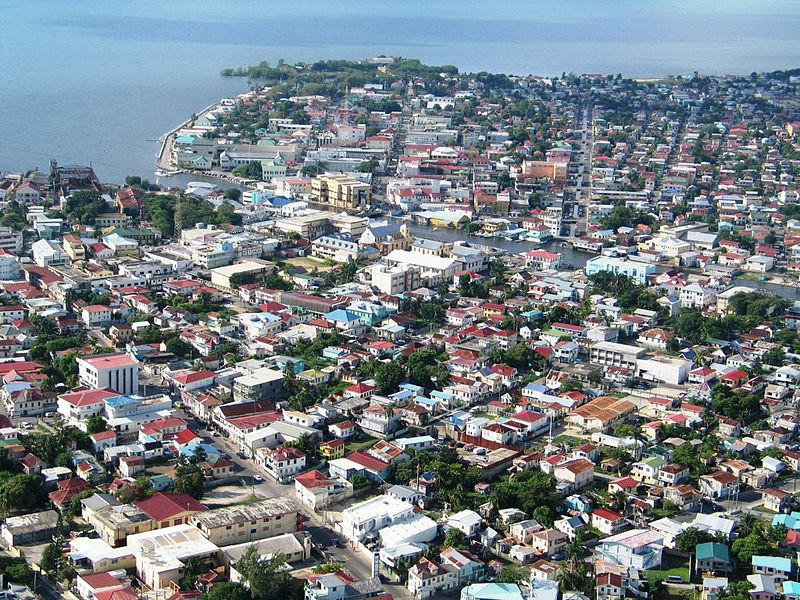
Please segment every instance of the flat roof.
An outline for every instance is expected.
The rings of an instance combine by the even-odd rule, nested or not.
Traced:
[[[108,369],[125,367],[130,366],[137,366],[138,362],[132,357],[126,353],[114,353],[110,354],[104,354],[80,357],[78,359],[97,369]]]
[[[279,497],[270,498],[248,505],[240,505],[221,508],[195,514],[190,519],[192,524],[210,529],[225,526],[235,523],[257,520],[298,511],[297,505],[290,498]]]

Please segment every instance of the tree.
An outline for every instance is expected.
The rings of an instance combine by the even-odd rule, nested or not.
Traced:
[[[503,567],[498,575],[497,581],[500,583],[518,583],[528,581],[530,574],[530,569],[531,568],[516,564],[508,564]]]
[[[241,199],[242,193],[240,189],[234,188],[227,188],[223,193],[224,198],[237,202]]]
[[[213,586],[208,593],[204,594],[203,600],[253,600],[250,590],[241,583],[229,581]]]
[[[583,389],[583,384],[576,380],[572,379],[568,379],[560,386],[560,390],[563,394],[563,392],[575,391],[579,391]]]
[[[450,547],[458,549],[465,549],[469,546],[467,546],[465,534],[460,530],[455,528],[448,529],[443,542],[443,546],[446,548]]]
[[[726,587],[721,590],[717,596],[718,600],[750,600],[751,598],[750,590],[752,590],[754,586],[747,580],[740,581],[731,581]]]
[[[204,491],[204,476],[199,465],[193,462],[184,460],[180,460],[175,469],[176,478],[175,489],[176,493],[184,493],[198,500],[202,498]]]
[[[62,539],[57,535],[52,542],[44,549],[39,565],[46,574],[50,575],[58,571],[61,561],[61,549]]]
[[[87,419],[87,433],[91,435],[92,434],[102,432],[107,430],[108,428],[106,420],[100,415],[93,415]]]
[[[761,400],[758,396],[732,389],[724,384],[717,384],[712,388],[711,401],[712,412],[749,424],[759,419],[762,413]]]
[[[191,354],[193,351],[193,347],[188,343],[176,336],[170,339],[166,343],[166,350],[178,356],[185,356]]]
[[[678,534],[675,538],[675,548],[683,552],[694,552],[695,548],[698,544],[716,541],[716,537],[707,531],[701,530],[694,527],[690,527]]]
[[[782,366],[784,362],[786,354],[784,350],[780,347],[776,347],[771,349],[764,354],[763,358],[763,362],[770,365],[775,366]]]
[[[184,564],[181,577],[180,577],[178,582],[179,586],[182,591],[195,591],[198,577],[199,576],[209,569],[202,561],[195,557],[190,557]]]
[[[276,554],[270,558],[261,558],[255,546],[251,546],[236,564],[236,570],[241,574],[242,580],[248,585],[253,600],[275,600],[284,596],[289,585],[290,575],[285,571],[286,561],[284,554]]]
[[[138,500],[143,500],[153,495],[154,489],[152,481],[146,476],[139,476],[134,482],[122,487],[117,491],[116,498],[124,504],[128,504]]]
[[[554,521],[553,516],[553,512],[549,506],[539,506],[532,512],[531,517],[537,521],[542,525],[547,528],[552,527]]]
[[[736,538],[731,547],[731,552],[742,565],[750,565],[754,555],[774,555],[778,548],[774,546],[766,536],[763,531],[751,533],[745,537]]]
[[[374,378],[377,385],[377,389],[379,393],[384,395],[395,392],[399,386],[405,379],[405,372],[402,366],[394,360],[386,363],[381,363],[376,370]]]
[[[11,511],[18,510],[29,511],[43,503],[47,496],[42,479],[37,475],[16,474],[0,483],[0,513],[7,514]]]
[[[216,210],[216,219],[217,223],[221,224],[242,225],[242,216],[235,212],[234,206],[227,202],[223,202]]]

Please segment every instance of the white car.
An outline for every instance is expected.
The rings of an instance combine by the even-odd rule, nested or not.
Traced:
[[[260,475],[254,475],[253,477],[254,481],[259,482],[263,482],[264,480],[264,478]]]

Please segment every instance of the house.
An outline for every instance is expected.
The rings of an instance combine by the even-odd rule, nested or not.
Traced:
[[[633,464],[630,476],[643,483],[650,485],[655,485],[659,479],[659,471],[665,464],[665,460],[657,456],[652,456],[637,462]]]
[[[766,509],[776,513],[780,513],[784,512],[789,508],[792,495],[791,493],[777,488],[767,488],[762,490],[762,495],[763,505]]]
[[[700,492],[705,495],[715,499],[722,499],[730,497],[736,494],[739,488],[739,482],[737,477],[730,473],[723,471],[717,471],[709,474],[701,476],[699,480]]]
[[[305,595],[305,600],[362,600],[373,597],[377,600],[386,600],[386,595],[381,594],[382,586],[377,576],[364,580],[358,581],[348,573],[342,570],[331,573],[307,576],[304,589]]]
[[[531,537],[530,545],[537,554],[544,555],[551,557],[564,549],[569,541],[569,537],[561,531],[553,528],[535,532]]]
[[[218,546],[225,546],[269,538],[297,531],[297,507],[292,499],[284,497],[276,497],[261,500],[252,504],[227,506],[206,511],[193,513],[188,519],[188,523],[197,527],[207,539]]]
[[[357,426],[352,421],[346,420],[328,426],[328,429],[331,434],[338,439],[345,439],[354,435],[357,431]]]
[[[627,522],[624,516],[608,509],[600,508],[592,511],[591,516],[591,526],[607,535],[613,535],[621,531],[626,528]]]
[[[563,462],[554,467],[553,474],[559,482],[565,482],[567,485],[565,491],[570,492],[580,489],[590,484],[594,478],[594,464],[585,458],[578,458]]]
[[[316,470],[312,470],[295,477],[295,493],[300,501],[314,510],[318,507],[328,507],[351,496],[353,491],[353,486],[346,480],[330,478]]]
[[[601,540],[596,548],[599,555],[604,559],[612,563],[626,568],[647,569],[657,569],[661,565],[664,542],[663,535],[655,530],[639,529],[631,529],[606,538]]]
[[[597,575],[596,584],[596,596],[597,600],[602,600],[623,599],[626,595],[626,590],[623,584],[622,576],[617,573],[605,572]]]
[[[8,547],[32,545],[50,541],[64,527],[59,524],[59,514],[54,510],[48,510],[24,515],[6,518],[0,530],[0,536],[6,543]]]
[[[415,598],[421,600],[429,598],[435,595],[444,593],[448,590],[455,588],[458,584],[457,569],[451,565],[441,565],[423,557],[408,570],[407,588]]]
[[[447,527],[458,529],[468,537],[474,537],[480,529],[482,520],[479,514],[469,509],[466,509],[449,516],[446,520]]]
[[[732,571],[732,564],[728,546],[715,542],[709,542],[696,545],[695,551],[697,570],[716,573],[726,573]]]
[[[751,561],[754,574],[766,575],[774,578],[779,581],[786,581],[791,578],[793,570],[792,559],[779,557],[753,555]]]
[[[186,523],[191,516],[199,512],[203,512],[207,510],[205,506],[186,494],[166,493],[158,492],[148,498],[134,502],[135,506],[157,523],[156,528],[165,528]]]
[[[376,535],[382,529],[393,524],[408,521],[414,513],[414,507],[410,504],[387,495],[380,495],[352,505],[342,511],[342,519],[338,527],[343,536],[352,541],[360,541],[369,536]]]
[[[306,464],[306,456],[304,452],[298,448],[286,446],[279,446],[275,448],[257,448],[255,457],[256,462],[262,466],[270,476],[279,482],[285,482],[293,476],[303,470]]]
[[[755,574],[748,575],[746,579],[750,583],[752,587],[749,592],[751,600],[773,600],[778,597],[778,593],[775,578],[763,575]]]

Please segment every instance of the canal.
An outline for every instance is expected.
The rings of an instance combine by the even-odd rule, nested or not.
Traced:
[[[526,241],[511,241],[503,239],[484,238],[470,234],[462,230],[434,228],[423,225],[415,224],[410,221],[402,220],[408,227],[413,236],[446,242],[461,241],[500,249],[513,253],[526,252],[535,249],[543,249],[562,255],[562,265],[583,269],[588,259],[592,258],[595,254],[576,250],[569,246],[562,246],[562,241],[554,240],[542,245]],[[800,288],[796,286],[770,282],[761,282],[734,276],[732,281],[733,285],[741,286],[766,291],[786,298],[793,301],[800,297]],[[661,265],[656,265],[656,269],[661,273],[672,268]]]

